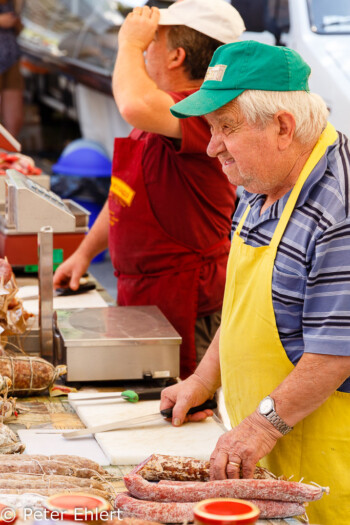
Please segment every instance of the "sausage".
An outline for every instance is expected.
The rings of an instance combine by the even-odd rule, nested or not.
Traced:
[[[134,518],[125,518],[121,520],[120,519],[112,520],[113,521],[109,523],[109,525],[113,524],[114,525],[161,525],[157,522],[140,519]]]
[[[0,284],[3,286],[7,284],[7,282],[11,279],[12,271],[11,265],[4,259],[0,258]]]
[[[28,479],[4,479],[0,480],[0,489],[28,489],[32,489],[31,492],[41,489],[61,488],[64,490],[73,490],[78,491],[82,489],[95,489],[100,492],[107,494],[103,486],[95,486],[92,484],[83,486],[75,481],[81,478],[70,477],[70,481],[64,480],[56,480],[56,476],[52,476],[52,479],[41,479],[39,478],[34,480]]]
[[[320,499],[326,490],[321,487],[302,483],[279,480],[230,479],[209,481],[207,482],[175,481],[163,480],[156,484],[149,482],[136,473],[124,476],[124,482],[127,489],[133,496],[145,500],[168,502],[194,502],[209,498],[224,497],[229,498],[275,500],[296,502],[302,503],[306,501],[314,501]]]
[[[9,457],[8,454],[13,454],[17,453],[21,454],[24,451],[25,447],[20,441],[15,433],[6,425],[0,422],[0,452],[6,456],[4,457]]]
[[[193,481],[210,481],[209,470],[210,466],[209,461],[200,460],[193,458],[187,457],[153,454],[135,468],[133,472],[138,472],[143,478],[152,481],[164,480]],[[277,479],[276,476],[263,467],[258,466],[255,468],[254,479]]]
[[[285,518],[296,516],[302,516],[305,512],[305,508],[302,504],[294,502],[279,501],[271,500],[254,500],[249,499],[249,501],[257,506],[261,512],[260,517],[262,519]]]
[[[115,503],[115,508],[120,509],[122,517],[133,517],[145,520],[152,519],[165,523],[181,523],[185,521],[193,522],[193,508],[196,502],[186,503],[169,503],[150,501],[144,501],[133,498],[129,493],[121,493],[116,496]],[[291,502],[264,500],[248,500],[257,505],[261,513],[259,517],[268,519],[273,518],[283,518],[302,515],[305,514],[305,509],[302,504]]]
[[[11,462],[19,461],[24,462],[32,461],[38,463],[45,461],[54,461],[59,462],[65,465],[74,466],[75,468],[88,469],[95,472],[94,474],[98,473],[104,476],[108,476],[108,472],[103,469],[99,464],[94,461],[87,458],[74,455],[16,455],[11,457]],[[2,461],[8,461],[9,457],[6,455],[0,455],[0,468]]]
[[[60,493],[68,493],[81,492],[76,487],[72,488],[62,487],[49,488],[45,487],[46,488],[35,488],[35,494],[45,496],[49,496],[54,495]],[[0,488],[0,494],[27,494],[32,491],[28,490],[28,488],[15,488],[11,489],[7,488]],[[88,488],[84,488],[84,493],[86,493],[99,496],[105,499],[111,499],[106,493],[101,491],[97,489]]]
[[[49,362],[42,358],[34,356],[0,356],[0,374],[9,377],[12,383],[9,389],[9,393],[16,395],[29,395],[44,391],[52,385],[58,377],[66,373],[66,367],[61,365],[55,367]]]
[[[29,456],[24,456],[22,461],[18,461],[17,459],[13,459],[14,456],[6,456],[5,454],[6,459],[0,459],[0,473],[36,474],[55,474],[67,476],[74,476],[82,478],[89,478],[97,475],[97,471],[89,468],[83,468],[78,465],[66,463],[56,460],[37,460],[33,459]]]
[[[209,462],[189,457],[173,456],[153,454],[142,463],[136,467],[135,472],[137,472],[144,478],[148,480],[153,481],[164,479],[184,481],[189,481],[194,480],[205,481],[209,480]]]
[[[50,488],[58,484],[66,484],[71,487],[73,485],[80,488],[88,487],[106,491],[107,492],[114,492],[111,484],[88,478],[81,478],[73,476],[51,475],[24,474],[10,473],[0,473],[0,488],[6,488],[6,484],[9,487],[21,488],[25,485],[32,486],[41,484]]]
[[[120,509],[122,518],[127,517],[133,517],[145,520],[154,520],[163,523],[182,523],[185,521],[193,521],[193,510],[194,503],[168,503],[149,501],[141,501],[132,497],[128,492],[118,493],[115,499],[115,508]]]

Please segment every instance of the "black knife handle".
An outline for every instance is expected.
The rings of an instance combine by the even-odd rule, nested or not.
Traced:
[[[135,392],[138,394],[139,400],[151,400],[160,399],[161,397],[161,393],[164,388],[165,387],[153,387],[155,388],[151,388],[140,390],[135,389]]]
[[[189,414],[193,414],[200,411],[207,409],[211,409],[212,410],[216,408],[217,408],[217,403],[215,399],[208,399],[207,401],[202,404],[198,406],[193,407],[186,413]],[[173,408],[167,408],[169,409],[164,409],[160,411],[161,415],[165,418],[172,418]]]
[[[70,288],[60,288],[56,289],[56,294],[59,296],[66,296],[82,294],[88,292],[88,291],[96,289],[96,285],[92,282],[87,282],[89,283],[80,284],[77,290],[73,290]]]

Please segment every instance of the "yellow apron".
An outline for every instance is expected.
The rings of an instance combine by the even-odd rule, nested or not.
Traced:
[[[337,134],[333,127],[328,124],[305,165],[291,193],[273,236],[270,245],[261,247],[246,246],[239,235],[249,210],[248,206],[233,237],[227,272],[220,340],[220,361],[223,391],[227,410],[233,427],[256,409],[260,401],[281,383],[294,367],[288,358],[279,338],[272,301],[272,275],[277,249],[304,183],[312,170],[324,154],[328,146],[336,140]],[[270,454],[261,460],[261,464],[278,475],[294,476],[293,480],[298,481],[303,477],[305,482],[314,481],[331,489],[330,496],[324,495],[320,501],[311,504],[306,508],[311,522],[323,525],[350,525],[350,394],[337,391],[317,410],[295,426],[294,430],[279,440]]]

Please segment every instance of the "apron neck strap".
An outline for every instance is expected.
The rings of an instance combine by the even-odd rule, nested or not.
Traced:
[[[296,204],[298,198],[304,184],[308,177],[325,153],[328,147],[336,141],[338,135],[334,127],[328,122],[326,127],[319,138],[304,166],[292,191],[285,206],[275,231],[271,240],[270,246],[277,252],[277,249],[288,223]]]
[[[247,206],[236,229],[235,234],[235,235],[240,236],[241,231],[244,224],[247,216],[250,210],[250,205],[247,205]]]

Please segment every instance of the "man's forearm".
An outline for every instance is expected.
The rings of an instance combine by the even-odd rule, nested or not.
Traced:
[[[107,248],[108,248],[109,222],[109,211],[108,202],[107,200],[100,213],[97,218],[89,232],[84,239],[80,245],[78,249],[80,253],[84,254],[90,260]]]
[[[147,93],[152,93],[157,91],[157,86],[147,73],[144,60],[143,51],[141,47],[128,41],[120,45],[113,74],[112,84],[114,97],[121,113],[124,114],[124,109],[131,101],[142,101]]]
[[[203,358],[194,373],[201,381],[208,390],[213,394],[221,384],[220,369],[219,353],[219,349],[220,327],[217,331],[215,336],[207,350]]]
[[[325,402],[330,395],[350,376],[350,357],[325,355],[305,353],[295,368],[277,388],[271,393],[271,397],[275,400],[276,410],[279,415],[288,425],[293,426],[314,411]]]

